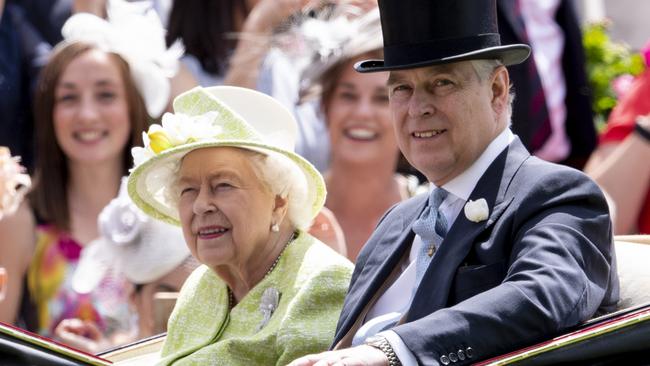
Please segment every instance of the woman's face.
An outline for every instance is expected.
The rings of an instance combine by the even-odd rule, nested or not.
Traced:
[[[333,160],[340,159],[353,162],[386,161],[395,162],[398,155],[398,149],[391,122],[386,85],[387,76],[383,73],[371,73],[363,74],[356,72],[353,68],[353,64],[365,57],[360,57],[343,66],[343,70],[326,105],[326,114],[331,144]]]
[[[130,131],[128,107],[124,82],[115,59],[108,54],[98,50],[91,50],[83,53],[71,62],[64,70],[55,89],[55,100],[53,113],[54,129],[58,144],[70,161],[81,163],[98,163],[113,159],[121,159],[124,147],[128,142]]]
[[[197,149],[186,155],[181,162],[178,187],[179,201],[178,208],[184,236],[191,252],[200,262],[214,269],[220,266],[235,266],[239,268],[247,268],[266,254],[271,239],[270,226],[278,220],[277,212],[278,200],[257,176],[253,166],[251,153],[236,148],[224,147]]]

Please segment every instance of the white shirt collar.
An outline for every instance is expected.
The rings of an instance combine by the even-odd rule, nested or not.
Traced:
[[[479,180],[483,175],[490,165],[497,157],[514,139],[514,135],[509,128],[505,128],[500,134],[496,136],[476,161],[465,171],[442,186],[445,190],[464,201],[468,200],[471,193],[474,189]]]

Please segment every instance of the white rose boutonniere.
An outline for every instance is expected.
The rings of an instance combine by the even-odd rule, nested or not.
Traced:
[[[470,200],[465,204],[464,208],[464,212],[467,219],[471,221],[477,223],[486,220],[489,216],[489,208],[486,200],[482,198],[475,201]]]
[[[134,159],[134,165],[139,166],[154,156],[174,147],[194,142],[213,140],[222,132],[222,127],[214,122],[220,113],[215,111],[211,111],[204,114],[196,116],[190,116],[180,113],[175,114],[165,113],[162,118],[162,124],[152,124],[149,128],[147,132],[143,132],[143,139],[144,147],[136,147],[132,148],[131,152]]]

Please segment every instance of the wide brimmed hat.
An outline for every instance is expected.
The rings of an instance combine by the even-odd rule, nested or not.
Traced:
[[[414,68],[477,59],[499,59],[506,65],[519,64],[530,55],[530,47],[524,44],[501,45],[496,12],[496,0],[379,0],[384,48],[384,60],[368,60],[357,63],[354,68],[360,72],[374,72]]]
[[[173,103],[174,114],[169,113],[163,114],[162,125],[153,124],[144,136],[145,147],[132,149],[135,165],[130,174],[128,184],[129,195],[140,209],[151,216],[176,225],[180,225],[177,207],[174,199],[169,191],[170,183],[175,179],[182,158],[191,151],[202,148],[215,147],[238,147],[286,159],[300,170],[304,176],[307,186],[307,195],[304,204],[309,206],[309,220],[313,219],[324,205],[326,190],[323,178],[313,165],[294,152],[295,141],[298,134],[297,124],[292,114],[282,105],[270,96],[250,89],[227,86],[219,86],[206,88],[197,87],[176,97]]]

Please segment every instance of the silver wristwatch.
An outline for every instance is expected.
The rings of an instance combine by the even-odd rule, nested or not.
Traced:
[[[381,336],[371,336],[364,341],[364,344],[378,349],[384,353],[388,359],[389,363],[389,366],[400,366],[402,365],[399,359],[393,349],[389,341],[385,337]]]

